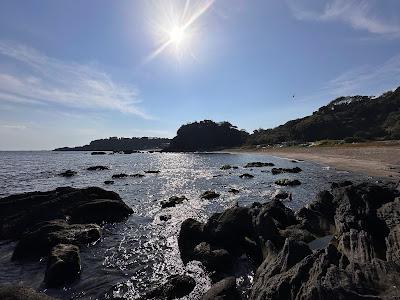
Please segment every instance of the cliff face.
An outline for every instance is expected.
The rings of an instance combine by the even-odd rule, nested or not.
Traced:
[[[175,138],[171,142],[170,146],[165,151],[202,151],[222,149],[224,148],[240,146],[245,143],[248,136],[247,132],[239,130],[234,126],[228,122],[215,123],[215,122],[208,120],[203,120],[205,121],[196,122],[184,125],[180,127]]]
[[[400,87],[393,92],[388,92],[376,98],[364,96],[341,97],[322,107],[312,115],[299,119],[290,121],[285,124],[272,129],[262,130],[264,129],[257,130],[252,134],[248,140],[248,144],[272,144],[292,141],[301,142],[308,142],[326,139],[338,139],[355,138],[378,139],[400,139]]]

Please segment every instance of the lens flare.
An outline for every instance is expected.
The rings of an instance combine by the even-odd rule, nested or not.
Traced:
[[[198,37],[200,31],[199,20],[212,6],[215,0],[202,0],[192,1],[188,0],[184,1],[174,0],[160,0],[150,2],[151,6],[149,10],[151,17],[149,21],[155,38],[156,48],[146,59],[145,62],[149,62],[167,50],[172,50],[176,57],[179,59],[186,55],[194,56],[192,50],[195,37]]]

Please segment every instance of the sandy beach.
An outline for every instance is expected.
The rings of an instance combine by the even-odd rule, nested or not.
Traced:
[[[349,144],[333,146],[313,147],[293,147],[273,148],[251,149],[230,149],[229,152],[254,152],[277,156],[286,158],[312,161],[340,170],[348,171],[366,174],[371,176],[384,177],[395,181],[400,179],[400,143],[392,143],[383,142],[381,143],[355,144]]]

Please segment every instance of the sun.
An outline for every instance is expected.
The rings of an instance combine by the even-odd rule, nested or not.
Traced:
[[[183,27],[175,26],[169,32],[169,36],[171,43],[176,44],[174,45],[178,47],[184,42],[186,35],[186,33],[184,28]]]
[[[214,4],[215,0],[154,0],[149,2],[153,5],[149,5],[152,18],[148,19],[155,37],[156,48],[145,60],[145,62],[150,61],[168,49],[172,51],[178,60],[182,60],[183,56],[196,57],[192,51],[200,40],[198,37],[200,31],[199,20],[210,8]]]

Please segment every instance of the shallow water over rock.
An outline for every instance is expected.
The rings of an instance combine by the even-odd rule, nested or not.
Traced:
[[[212,213],[220,211],[237,203],[242,206],[247,206],[256,201],[261,202],[269,201],[280,191],[291,192],[292,200],[283,202],[290,208],[297,210],[313,199],[318,191],[328,188],[331,182],[348,179],[359,181],[367,179],[366,177],[324,168],[324,166],[306,162],[293,163],[292,161],[265,155],[251,154],[216,154],[142,153],[93,156],[88,152],[0,152],[0,197],[23,192],[39,190],[46,191],[61,186],[83,187],[96,186],[117,192],[125,202],[134,210],[134,214],[126,221],[121,223],[104,225],[102,239],[94,244],[82,247],[81,251],[82,271],[80,279],[63,289],[46,290],[48,294],[64,299],[94,299],[115,296],[123,296],[135,298],[157,285],[165,281],[169,275],[186,273],[196,279],[196,287],[187,299],[197,299],[211,286],[210,281],[200,263],[192,262],[185,267],[180,258],[177,242],[177,236],[182,222],[190,217],[204,222]],[[21,283],[44,291],[43,279],[47,261],[23,263],[10,261],[15,242],[0,241],[0,283]],[[284,174],[272,175],[270,166],[258,168],[243,168],[246,164],[253,162],[273,163],[277,168],[287,168],[300,167],[303,171],[297,174]],[[185,196],[188,200],[169,208],[161,209],[161,202],[174,196]],[[275,184],[275,180],[286,179],[298,179],[303,184],[295,187],[282,187]],[[145,177],[134,177],[116,178],[114,185],[105,185],[104,181],[111,180],[112,175],[121,173],[132,174],[145,174]],[[202,193],[209,190],[219,193],[220,197],[208,200],[200,197]],[[78,172],[75,176],[68,177],[57,176],[68,169]],[[106,166],[110,170],[88,171],[88,166]],[[246,274],[238,281],[247,284],[251,279],[251,274]],[[249,173],[255,177],[250,180],[243,179],[238,176],[244,173]],[[239,166],[239,169],[220,170],[223,165]],[[170,215],[171,219],[160,221],[160,215]],[[149,170],[160,170],[159,173],[144,173]],[[230,193],[231,189],[239,190],[239,193]]]

